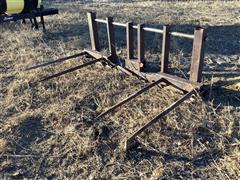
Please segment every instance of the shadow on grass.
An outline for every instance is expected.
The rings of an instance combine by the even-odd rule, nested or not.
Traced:
[[[34,177],[34,173],[36,168],[36,166],[41,158],[34,155],[37,150],[33,148],[37,144],[49,138],[50,134],[44,131],[44,126],[42,123],[42,116],[30,116],[25,119],[9,132],[5,132],[5,134],[9,134],[9,136],[12,136],[11,141],[8,152],[5,154],[10,154],[10,158],[6,156],[0,157],[0,162],[3,164],[0,168],[0,175],[6,175],[7,178],[14,179],[24,179],[24,177]],[[8,158],[11,159],[10,164],[4,164]],[[31,167],[30,169],[25,167]]]
[[[232,148],[231,144],[234,143],[235,139],[239,139],[240,138],[239,133],[240,129],[239,128],[239,122],[236,118],[236,120],[234,120],[234,124],[232,126],[232,132],[231,136],[227,138],[227,140],[224,145],[224,146],[225,147],[220,149],[217,145],[218,140],[215,134],[220,131],[220,130],[217,124],[212,128],[206,127],[208,126],[202,125],[198,126],[193,134],[193,146],[197,146],[201,144],[209,147],[205,150],[198,153],[197,153],[191,157],[186,155],[178,155],[171,153],[158,151],[156,150],[149,150],[151,149],[144,147],[141,143],[140,145],[140,142],[138,147],[128,151],[127,157],[128,159],[133,161],[134,162],[138,162],[143,160],[144,159],[150,159],[154,157],[162,157],[164,163],[173,162],[178,162],[189,163],[194,167],[198,167],[200,168],[208,166],[211,163],[217,160],[227,154],[231,152]]]
[[[154,157],[161,157],[164,159],[163,163],[173,162],[177,162],[190,163],[194,167],[198,168],[202,168],[206,167],[217,160],[232,152],[232,144],[235,144],[240,137],[240,123],[237,117],[231,120],[234,122],[231,125],[231,134],[228,136],[220,135],[223,130],[221,125],[218,121],[218,118],[212,113],[213,121],[205,123],[201,123],[192,129],[192,139],[193,147],[199,148],[201,146],[207,147],[202,149],[195,152],[193,156],[187,155],[177,155],[168,151],[167,152],[163,152],[146,147],[139,142],[137,148],[130,150],[127,157],[131,160],[135,162],[141,161],[143,159],[150,159]],[[217,114],[223,109],[221,108],[225,106],[229,107],[230,106],[234,108],[233,111],[239,111],[240,103],[240,95],[239,90],[232,90],[215,85],[213,85],[210,91],[210,87],[207,88],[202,96],[204,101],[211,102],[213,103],[214,107],[218,107],[215,113]],[[183,139],[189,139],[190,137],[184,137],[184,131],[176,130],[170,127],[167,128],[165,124],[162,121],[161,126],[161,131],[160,133],[166,136],[172,136],[176,137],[171,141],[176,141],[178,138]],[[218,84],[232,85],[236,82],[239,82],[239,80],[232,80],[234,81],[222,82],[218,82]],[[220,147],[219,144],[223,139],[224,144]],[[185,118],[179,113],[180,119]]]
[[[14,130],[14,135],[15,135],[17,139],[15,141],[16,146],[15,153],[17,154],[21,152],[22,150],[24,151],[29,149],[34,142],[43,138],[44,137],[43,130],[44,128],[41,122],[41,117],[28,117],[28,118],[18,125]]]
[[[237,108],[239,108],[240,106],[240,90],[236,89],[238,87],[235,87],[235,91],[233,86],[235,85],[235,84],[240,82],[240,79],[234,79],[236,80],[219,81],[211,85],[204,87],[202,95],[204,101],[211,101],[215,107],[219,107],[219,106],[223,107],[230,106]]]

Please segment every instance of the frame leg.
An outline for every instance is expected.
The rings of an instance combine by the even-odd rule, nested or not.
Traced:
[[[42,16],[40,16],[40,18],[43,29],[43,30],[47,29],[45,27],[44,17]]]
[[[33,18],[29,18],[31,24],[32,30],[34,27],[34,23],[32,19]]]
[[[33,18],[34,22],[34,27],[35,29],[39,29],[38,22],[37,23],[37,18],[35,17]]]

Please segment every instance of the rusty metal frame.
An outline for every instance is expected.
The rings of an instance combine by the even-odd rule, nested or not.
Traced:
[[[114,22],[112,17],[109,17],[105,20],[100,19],[96,19],[96,13],[88,13],[88,17],[92,16],[90,19],[96,23],[89,22],[89,26],[90,34],[95,34],[96,37],[97,31],[92,31],[92,29],[96,29],[96,27],[91,27],[99,23],[103,23],[107,24],[108,36],[108,40],[110,53],[109,57],[117,58],[115,49],[115,38],[109,35],[114,35],[114,30],[113,26],[118,26],[126,28],[127,56],[123,67],[119,66],[120,68],[146,80],[152,83],[136,92],[131,95],[108,109],[96,117],[101,118],[107,114],[113,111],[122,105],[137,97],[158,84],[163,81],[176,88],[182,90],[185,94],[181,98],[176,101],[134,133],[126,140],[126,150],[131,149],[134,145],[134,139],[141,133],[150,126],[165,116],[186,100],[192,96],[196,91],[200,90],[203,84],[202,81],[202,71],[204,60],[204,42],[206,38],[206,29],[201,27],[197,27],[194,31],[194,35],[176,32],[172,32],[170,29],[170,26],[163,26],[163,29],[158,29],[146,27],[144,24],[139,24],[134,26],[132,22],[129,22],[125,24],[116,22]],[[169,66],[169,57],[170,37],[172,36],[191,39],[193,40],[192,60],[191,61],[190,78],[186,79],[170,74],[168,70]],[[142,71],[145,66],[146,60],[144,56],[144,37],[145,32],[153,32],[162,34],[162,54],[160,62],[160,72],[156,73],[148,73]],[[133,29],[137,29],[137,37],[138,42],[137,46],[138,56],[137,61],[134,57],[133,38]],[[113,58],[108,59],[114,64]],[[93,52],[97,54],[100,53],[100,49],[98,52]],[[96,39],[92,41],[96,42]],[[113,44],[114,46],[114,52],[113,49]]]
[[[147,27],[143,24],[133,25],[132,21],[125,24],[116,22],[114,22],[112,17],[107,17],[106,20],[96,19],[96,13],[92,12],[87,13],[91,45],[91,50],[84,50],[83,52],[70,56],[28,68],[28,70],[53,64],[75,58],[83,55],[87,55],[94,59],[94,60],[58,73],[53,75],[41,78],[39,81],[45,81],[79,69],[83,68],[100,61],[104,61],[110,65],[117,68],[130,75],[134,75],[149,82],[149,84],[106,110],[97,116],[96,119],[100,119],[107,114],[112,112],[121,106],[163,82],[168,85],[170,85],[184,92],[184,94],[181,98],[174,102],[158,115],[132,134],[126,141],[126,151],[134,147],[135,138],[150,126],[161,119],[190,97],[191,95],[200,90],[203,85],[202,80],[202,72],[204,61],[204,44],[206,37],[206,29],[201,27],[195,28],[194,35],[176,32],[172,32],[170,26],[163,26],[163,29],[158,29]],[[170,40],[171,36],[192,39],[193,41],[193,46],[190,73],[190,78],[186,79],[170,74],[168,69],[169,67],[169,54]],[[145,66],[146,60],[144,56],[144,36],[145,32],[153,32],[162,34],[162,53],[160,63],[160,72],[155,72],[150,73],[142,71]],[[115,36],[115,26],[126,28],[127,57],[121,65],[119,65],[116,51]],[[107,55],[102,53],[100,49],[97,23],[104,23],[107,27],[107,32],[109,51]],[[138,33],[137,37],[138,43],[137,47],[138,53],[138,58],[134,58],[133,33],[134,28]]]

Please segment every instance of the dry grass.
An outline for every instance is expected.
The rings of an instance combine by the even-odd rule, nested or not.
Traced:
[[[167,2],[146,1],[130,3],[91,3],[83,4],[79,2],[58,4],[51,4],[60,8],[60,15],[46,18],[47,32],[33,31],[28,26],[17,23],[13,23],[1,25],[0,34],[0,82],[0,177],[12,179],[34,178],[39,179],[47,178],[52,179],[202,179],[240,179],[240,137],[239,122],[240,116],[239,69],[240,65],[239,30],[239,12],[240,6],[237,1],[225,2]],[[99,17],[114,16],[118,21],[125,22],[131,20],[135,22],[142,22],[155,26],[166,24],[172,24],[177,31],[192,32],[192,27],[197,24],[210,25],[209,32],[208,45],[206,49],[206,65],[204,69],[204,80],[208,87],[202,97],[196,95],[154,126],[142,134],[139,139],[143,145],[127,154],[122,151],[122,145],[124,141],[131,133],[160,112],[164,108],[180,96],[180,92],[172,90],[168,86],[156,87],[100,120],[96,121],[94,117],[112,105],[144,86],[146,83],[132,76],[127,75],[101,64],[96,64],[92,66],[34,86],[30,83],[43,75],[51,74],[87,61],[86,57],[79,58],[58,65],[25,72],[25,68],[52,59],[76,53],[89,46],[86,19],[86,11],[97,11]],[[190,45],[182,45],[189,41],[172,39],[172,49],[180,49],[171,51],[171,66],[173,72],[188,76],[188,62],[190,58]],[[148,46],[147,56],[150,61],[156,62],[159,57],[160,37],[149,34],[147,41],[157,46]],[[120,56],[125,57],[124,42],[120,41],[118,52]],[[124,34],[120,30],[117,37],[121,40]],[[105,29],[101,28],[101,34],[104,38]],[[101,43],[106,45],[106,41],[102,38]]]

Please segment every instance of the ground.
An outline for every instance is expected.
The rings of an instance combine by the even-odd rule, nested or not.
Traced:
[[[214,1],[167,2],[149,1],[98,3],[65,2],[49,1],[50,6],[59,8],[60,14],[46,18],[46,31],[32,30],[29,24],[13,23],[1,25],[0,34],[0,82],[0,177],[8,179],[41,179],[45,178],[50,179],[240,179],[240,132],[239,128],[240,112],[240,95],[239,91],[240,75],[239,69],[240,65],[240,4],[236,1]],[[182,93],[162,84],[154,88],[111,113],[98,120],[95,117],[106,109],[148,84],[134,76],[127,75],[118,70],[99,63],[88,67],[45,82],[35,83],[40,77],[55,73],[91,60],[85,56],[59,64],[29,71],[25,68],[51,60],[80,52],[85,48],[89,48],[89,37],[86,16],[87,11],[96,11],[99,18],[113,16],[115,21],[124,22],[132,21],[136,23],[144,23],[149,26],[161,28],[165,24],[170,24],[174,31],[193,33],[193,27],[197,25],[208,26],[208,33],[203,80],[206,86],[204,92],[193,96],[171,113],[139,136],[141,145],[127,153],[123,149],[123,145],[127,137],[179,97]],[[188,78],[189,61],[191,56],[191,41],[173,38],[171,42],[171,72]],[[159,61],[161,37],[150,33],[146,37],[146,57],[148,61],[155,62]],[[124,30],[119,30],[116,34],[119,57],[126,57]],[[100,34],[102,47],[106,52],[106,30],[101,26]]]

